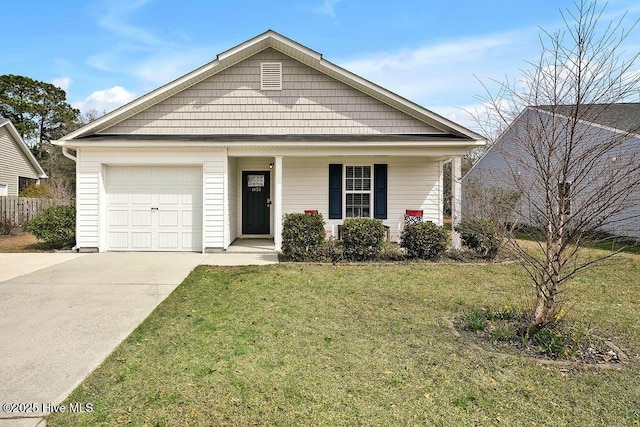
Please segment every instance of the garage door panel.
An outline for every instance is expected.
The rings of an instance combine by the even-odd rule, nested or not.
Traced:
[[[202,222],[202,216],[201,211],[186,211],[182,210],[182,227],[190,227],[199,226]]]
[[[128,239],[128,232],[108,232],[108,237],[111,250],[112,249],[118,249],[123,250],[129,248]]]
[[[131,226],[136,227],[152,227],[152,211],[148,210],[132,210],[131,215]]]
[[[128,217],[128,210],[109,210],[108,215],[108,226],[113,227],[127,226],[129,222]]]
[[[202,172],[201,168],[173,166],[162,167],[122,166],[110,166],[107,173],[107,227],[108,249],[115,250],[182,251],[200,251],[202,246]]]
[[[131,232],[131,248],[139,250],[148,250],[152,249],[152,232]]]
[[[185,247],[192,247],[193,245],[200,244],[195,240],[200,238],[200,233],[196,234],[188,232],[184,232],[183,234],[182,232],[182,246]]]
[[[179,218],[179,212],[176,210],[162,210],[157,213],[158,217],[158,226],[163,227],[179,227],[178,216]]]
[[[177,250],[182,249],[178,245],[178,232],[158,232],[158,248],[166,250]]]

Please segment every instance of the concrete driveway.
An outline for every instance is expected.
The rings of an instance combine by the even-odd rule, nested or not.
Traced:
[[[42,415],[47,412],[47,405],[57,405],[105,359],[183,280],[193,269],[205,259],[207,255],[187,253],[102,253],[98,254],[18,254],[0,254],[0,295],[0,404],[17,404],[0,410],[0,426],[43,426]],[[12,264],[14,269],[13,273],[6,273]],[[15,268],[17,262],[25,263],[19,268]]]

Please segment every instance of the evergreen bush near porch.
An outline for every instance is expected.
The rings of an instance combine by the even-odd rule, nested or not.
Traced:
[[[286,260],[299,262],[306,261],[313,261],[322,260],[325,255],[325,250],[327,245],[324,228],[324,220],[321,214],[314,214],[293,213],[284,215],[282,237],[282,247],[283,255]]]
[[[341,231],[344,250],[344,258],[350,261],[369,261],[377,259],[380,255],[382,251],[385,238],[385,229],[381,220],[368,218],[349,218],[344,221]]]
[[[502,242],[500,234],[497,226],[493,221],[485,219],[472,219],[468,220],[464,220],[454,228],[459,233],[464,245],[475,252],[480,257],[486,259],[493,259],[497,254]]]
[[[440,258],[446,249],[448,241],[448,235],[444,228],[431,222],[421,222],[419,223],[407,224],[404,228],[401,235],[401,242],[400,246],[406,250],[407,258],[415,258],[432,260],[436,260]]]

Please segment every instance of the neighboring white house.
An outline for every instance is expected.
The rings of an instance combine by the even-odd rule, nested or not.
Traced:
[[[223,251],[238,237],[274,237],[275,251],[280,249],[283,214],[317,209],[327,221],[327,230],[333,230],[349,216],[377,217],[391,228],[392,239],[397,239],[397,227],[407,209],[423,209],[425,219],[442,225],[443,185],[443,163],[454,159],[455,189],[459,195],[460,159],[469,149],[486,144],[481,136],[323,59],[322,55],[270,30],[218,55],[217,59],[58,140],[65,154],[77,160],[77,246],[84,251]]]
[[[607,218],[598,229],[617,235],[640,238],[640,189],[637,178],[640,171],[640,103],[622,103],[618,104],[585,104],[581,106],[584,113],[576,126],[572,126],[569,117],[574,106],[564,105],[527,107],[511,124],[463,178],[463,193],[462,208],[464,217],[475,216],[508,215],[498,199],[509,194],[509,190],[528,190],[521,197],[520,209],[515,209],[510,219],[530,224],[535,222],[539,207],[545,207],[541,195],[535,192],[541,188],[541,174],[532,172],[536,166],[531,147],[541,144],[537,154],[550,152],[546,144],[553,144],[555,151],[552,155],[557,160],[563,158],[563,150],[569,149],[568,140],[575,143],[569,148],[580,155],[573,157],[580,160],[568,167],[556,160],[557,167],[548,171],[550,177],[557,180],[564,172],[566,176],[564,185],[570,196],[564,210],[570,217],[569,221],[591,221],[598,218]],[[540,164],[546,166],[548,160],[543,158]],[[552,205],[557,202],[552,191]],[[558,192],[561,185],[558,181]]]
[[[40,179],[48,178],[46,174],[31,152],[10,120],[4,118],[0,118],[0,196],[18,196],[20,189],[20,181],[39,183]]]

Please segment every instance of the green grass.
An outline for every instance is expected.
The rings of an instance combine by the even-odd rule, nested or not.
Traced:
[[[587,272],[571,283],[570,294],[579,297],[569,314],[570,319],[590,325],[595,333],[609,337],[632,358],[619,368],[563,367],[482,349],[453,332],[449,320],[468,308],[484,306],[525,306],[531,303],[528,281],[515,264],[467,265],[421,263],[376,265],[307,265],[285,264],[261,267],[197,268],[173,294],[70,396],[67,402],[93,402],[95,412],[82,414],[58,413],[48,419],[48,425],[227,426],[263,425],[290,426],[381,425],[612,426],[640,426],[640,257],[623,254],[605,266]]]

